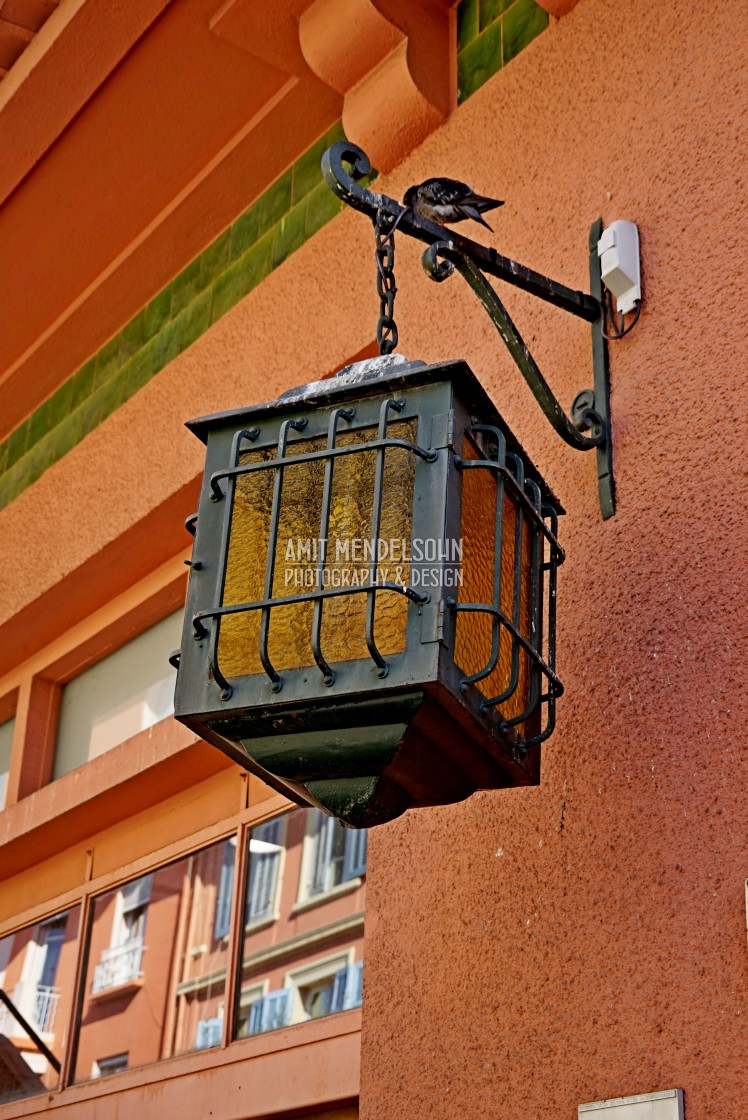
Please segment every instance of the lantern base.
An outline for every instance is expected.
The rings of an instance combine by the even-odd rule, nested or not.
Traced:
[[[374,699],[354,696],[343,703],[290,708],[280,713],[276,707],[209,720],[210,740],[237,761],[295,801],[316,805],[349,827],[366,828],[392,820],[411,808],[463,801],[478,789],[494,789],[539,783],[539,748],[533,748],[523,758],[510,736],[502,737],[477,723],[473,715],[437,682],[420,689],[408,689]]]

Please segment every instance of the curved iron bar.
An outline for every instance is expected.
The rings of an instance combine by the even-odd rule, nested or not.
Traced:
[[[361,149],[349,141],[338,141],[323,154],[321,165],[325,181],[336,196],[353,208],[375,219],[378,209],[390,215],[398,221],[398,228],[413,237],[429,244],[444,241],[447,234],[456,251],[470,257],[482,271],[547,301],[591,323],[601,318],[600,301],[593,296],[558,283],[464,236],[446,231],[444,227],[421,217],[392,198],[378,194],[361,185],[361,181],[372,171],[369,159]]]
[[[327,554],[327,544],[332,496],[334,458],[328,458],[325,463],[320,522],[319,547],[319,557],[316,575],[316,590],[322,590]],[[314,658],[323,675],[324,683],[330,687],[334,682],[335,673],[322,654],[321,643],[322,613],[323,599],[317,599],[314,604],[311,637],[311,645]],[[355,408],[336,408],[331,413],[328,428],[327,449],[335,448],[338,429],[338,422],[341,418],[349,422],[355,417]]]
[[[563,684],[552,669],[540,658],[531,644],[514,625],[505,613],[489,604],[481,603],[462,603],[449,598],[446,602],[448,609],[454,613],[484,613],[496,617],[502,625],[506,627],[513,637],[522,647],[528,655],[536,661],[538,669],[548,680],[556,696],[562,696],[564,689]],[[481,707],[486,710],[499,702],[494,698],[482,702]]]
[[[202,621],[207,619],[257,610],[261,610],[275,606],[292,605],[340,596],[345,594],[368,593],[373,589],[371,584],[357,586],[325,589],[318,591],[305,592],[298,595],[283,596],[248,602],[228,605],[198,612],[191,618],[196,638],[203,639],[208,632]],[[392,591],[403,595],[411,601],[420,605],[430,602],[430,594],[421,593],[408,586],[387,581],[372,585],[375,591]]]
[[[275,467],[274,486],[268,535],[268,545],[264,589],[265,600],[272,600],[278,530],[280,521],[281,500],[284,472],[282,464],[286,457],[286,447],[290,430],[303,431],[309,422],[304,417],[297,419],[287,419],[282,421],[279,430],[276,459],[270,461]],[[261,610],[259,649],[261,663],[271,681],[272,692],[279,692],[282,687],[282,679],[272,664],[268,652],[270,617],[270,607]]]
[[[403,410],[406,401],[389,398],[383,401],[380,408],[378,430],[378,445],[373,492],[371,532],[372,554],[369,570],[370,582],[376,573],[378,561],[378,546],[381,521],[381,509],[382,505],[386,439],[388,416],[390,410],[399,413]],[[386,677],[388,670],[387,664],[379,651],[375,641],[374,632],[376,597],[376,590],[372,589],[367,597],[365,627],[365,639],[370,655],[377,666],[377,673],[380,678]]]
[[[607,441],[605,421],[590,407],[576,422],[591,426],[592,436],[585,436],[567,415],[548,384],[500,299],[475,263],[456,249],[454,242],[450,240],[434,243],[424,253],[422,259],[423,266],[428,275],[439,282],[447,278],[453,271],[438,260],[439,254],[458,270],[473,290],[485,308],[546,417],[556,431],[566,443],[578,450],[593,450]]]
[[[218,483],[221,478],[230,478],[258,471],[285,467],[291,465],[366,451],[377,450],[381,447],[402,447],[428,462],[434,462],[438,457],[438,452],[424,448],[404,440],[394,439],[387,439],[358,444],[353,444],[304,454],[303,460],[295,456],[285,456],[266,460],[262,462],[229,468],[214,472],[211,476],[210,483],[213,493],[211,497],[216,496],[216,500],[220,500],[224,495]]]
[[[232,478],[224,513],[224,524],[219,546],[218,569],[220,573],[221,597],[224,591],[230,538],[230,528],[236,488],[236,480]],[[209,670],[221,690],[221,698],[224,702],[230,699],[233,691],[232,687],[220,669],[218,655],[218,647],[220,635],[220,618],[211,630],[209,637],[208,654]],[[232,438],[230,453],[230,462],[235,466],[238,462],[242,443],[245,439],[252,443],[260,433],[258,428],[236,430]]]

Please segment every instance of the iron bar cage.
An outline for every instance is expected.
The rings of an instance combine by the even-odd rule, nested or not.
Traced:
[[[560,506],[464,361],[430,365],[390,355],[349,367],[333,378],[303,386],[271,403],[194,420],[187,425],[208,447],[198,515],[188,521],[195,536],[175,700],[175,717],[296,802],[315,804],[354,828],[391,820],[409,808],[460,801],[478,789],[538,783],[540,745],[554,729],[556,700],[563,690],[555,671],[556,572],[564,556],[556,536]]]

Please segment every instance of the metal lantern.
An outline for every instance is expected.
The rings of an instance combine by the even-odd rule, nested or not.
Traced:
[[[556,535],[559,506],[463,360],[427,366],[392,354],[349,367],[336,377],[302,386],[271,403],[194,420],[187,425],[208,447],[198,515],[189,521],[195,537],[175,700],[176,718],[295,802],[315,804],[351,827],[368,827],[395,818],[408,808],[457,802],[475,791],[538,783],[540,743],[551,733],[560,683],[554,672],[556,570],[563,557]]]

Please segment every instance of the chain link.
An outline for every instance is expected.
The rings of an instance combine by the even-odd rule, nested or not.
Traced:
[[[375,257],[377,266],[377,289],[380,301],[380,314],[377,326],[377,339],[380,355],[390,354],[396,347],[398,340],[398,332],[394,317],[394,303],[397,290],[394,273],[394,223],[390,215],[379,208],[374,222],[376,243]]]

